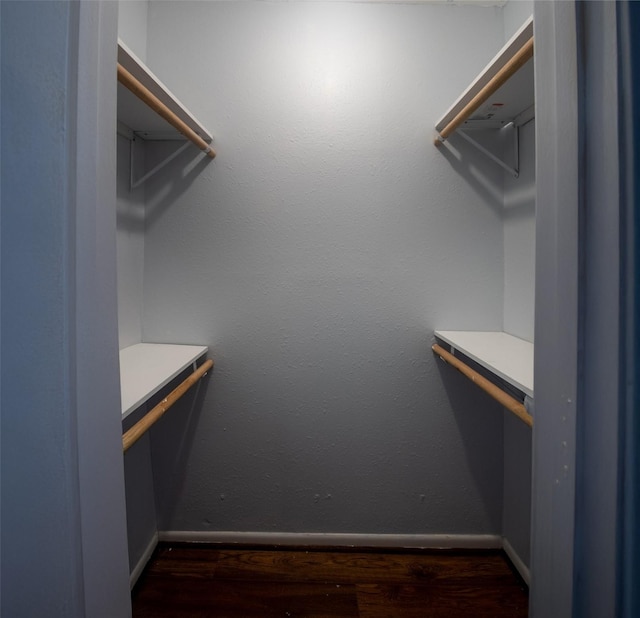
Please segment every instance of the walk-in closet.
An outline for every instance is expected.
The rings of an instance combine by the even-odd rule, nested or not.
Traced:
[[[640,13],[637,2],[513,0],[57,0],[46,2],[4,0],[0,2],[1,238],[1,615],[60,618],[188,616],[190,610],[240,616],[301,615],[437,615],[632,618],[638,615],[637,479],[638,283],[638,40]]]
[[[130,561],[133,584],[159,539],[164,540],[482,548],[504,547],[526,581],[529,561],[535,222],[533,24],[531,3],[476,5],[340,3],[121,3],[119,18],[118,163],[118,300],[125,430],[191,372],[190,363],[209,356],[216,368],[125,454]],[[130,376],[160,361],[165,348],[193,353],[149,393],[147,407],[124,403]],[[440,359],[452,351],[512,397],[523,411],[519,420]],[[156,99],[163,97],[180,108],[203,143],[193,143],[158,115]],[[485,345],[489,363],[457,337],[491,337]],[[522,360],[504,359],[505,372],[491,366],[492,356],[515,347]],[[140,90],[152,93],[145,105],[156,126],[136,112]],[[471,102],[472,112],[453,129],[444,126]]]

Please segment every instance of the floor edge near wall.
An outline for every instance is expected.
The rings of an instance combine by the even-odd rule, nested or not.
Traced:
[[[432,549],[503,549],[511,562],[526,584],[530,586],[530,573],[529,569],[506,538],[499,535],[418,534],[414,535],[396,534],[307,533],[251,532],[221,531],[162,531],[155,534],[130,576],[130,583],[132,590],[159,542],[176,543],[202,543],[250,545],[343,548]]]
[[[520,557],[510,543],[507,538],[503,538],[503,548],[509,559],[528,587],[530,587],[530,571],[528,567]]]
[[[413,535],[398,534],[318,533],[243,532],[225,531],[160,531],[159,540],[163,542],[195,542],[229,544],[284,546],[343,547],[357,547],[415,549],[495,549],[503,547],[502,537],[498,535],[417,534]]]
[[[147,564],[151,558],[159,542],[159,534],[156,532],[151,539],[145,550],[133,569],[130,574],[130,589],[132,590],[143,572]]]

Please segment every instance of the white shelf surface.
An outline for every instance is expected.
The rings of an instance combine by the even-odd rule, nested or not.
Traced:
[[[207,142],[211,142],[213,138],[209,131],[193,116],[185,106],[151,71],[123,42],[118,40],[118,62],[137,79],[184,122]],[[167,135],[173,135],[180,139],[184,139],[179,132],[119,82],[118,87],[118,120],[145,139],[166,139]]]
[[[521,68],[462,124],[460,128],[498,128],[512,121],[517,125],[524,124],[534,116],[534,66],[533,59],[531,59]],[[530,17],[472,82],[437,123],[436,129],[439,133],[484,87],[509,61],[533,35],[533,17]]]
[[[122,414],[123,419],[145,402],[184,370],[208,352],[208,346],[140,343],[120,350],[120,370]]]
[[[533,373],[534,347],[532,343],[503,332],[455,331],[447,331],[435,330],[436,337],[447,343],[453,348],[470,358],[489,371],[529,396],[533,398]]]

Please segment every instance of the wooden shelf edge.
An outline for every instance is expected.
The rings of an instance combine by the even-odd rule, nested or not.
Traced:
[[[206,142],[211,143],[213,139],[212,135],[204,126],[172,92],[162,82],[126,45],[123,41],[118,39],[117,63],[125,69],[186,125]],[[142,127],[129,127],[135,131]]]
[[[437,344],[432,345],[433,352],[438,355],[441,359],[455,368],[463,374],[477,386],[530,427],[533,427],[533,418],[529,413],[523,404],[499,387],[473,369],[471,367]]]
[[[531,398],[534,397],[533,365],[534,353],[534,347],[532,343],[500,331],[453,331],[435,330],[436,338],[448,344],[452,349],[461,353],[480,365],[485,369]]]
[[[120,350],[121,409],[123,421],[132,412],[141,406],[163,388],[183,371],[208,353],[208,346],[139,343]]]
[[[451,106],[435,125],[436,132],[444,139],[454,131],[494,92],[532,57],[533,51],[533,18],[531,15],[521,27],[488,64],[468,87]],[[436,139],[436,144],[440,144],[440,139]]]

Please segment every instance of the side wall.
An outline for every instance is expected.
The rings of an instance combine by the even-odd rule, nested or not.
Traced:
[[[622,204],[620,163],[627,164],[620,152],[620,141],[629,130],[612,110],[620,110],[619,97],[624,96],[619,79],[618,33],[617,14],[621,7],[620,3],[594,2],[578,4],[578,28],[580,49],[585,50],[580,76],[581,91],[587,93],[580,101],[582,154],[580,174],[582,227],[581,232],[582,277],[580,322],[582,326],[580,412],[577,421],[577,435],[575,543],[575,592],[574,615],[592,618],[608,615],[621,615],[619,597],[623,578],[620,570],[619,553],[621,546],[630,542],[623,537],[621,509],[622,499],[621,486],[625,479],[623,435],[621,424],[627,382],[624,375],[623,346],[630,342],[622,318],[627,309],[623,294],[624,264],[620,258],[626,250],[627,239]]]
[[[118,0],[118,37],[122,39],[127,46],[144,62],[146,62],[147,56],[147,34],[148,8],[149,4],[148,0]]]
[[[520,176],[516,179],[505,173],[504,193],[504,331],[533,343],[534,337],[535,284],[535,197],[536,187],[535,164],[535,119],[520,128]],[[506,150],[513,150],[510,143]]]
[[[131,160],[130,140],[122,135],[117,137],[117,224],[118,324],[120,349],[143,341],[142,309],[143,303],[144,242],[145,216],[145,185],[132,189],[130,180]],[[133,584],[139,573],[139,569],[157,537],[156,513],[150,450],[150,437],[148,433],[124,455],[129,561],[129,566]],[[131,50],[142,60],[146,60],[148,1],[121,0],[118,4],[118,35]],[[143,173],[145,162],[145,145],[140,139],[134,145],[134,179]],[[130,427],[147,409],[143,408],[127,419],[126,428]]]
[[[67,109],[73,105],[73,94],[66,89],[71,31],[71,4],[2,2],[1,132],[2,136],[2,444],[2,614],[15,616],[40,615],[62,616],[83,615],[84,596],[82,573],[77,451],[75,434],[76,410],[69,405],[73,356],[65,336],[70,327],[68,282],[72,272],[67,242],[71,226],[68,197],[70,190],[70,146],[64,137],[68,122]]]
[[[536,146],[538,155],[536,161],[536,286],[535,371],[536,411],[533,432],[533,466],[531,576],[534,583],[530,599],[530,614],[535,618],[573,615],[576,418],[578,383],[578,294],[579,270],[578,249],[579,213],[577,53],[575,2],[535,3],[536,71]]]
[[[130,186],[130,140],[118,134],[117,141],[117,252],[118,268],[118,311],[119,345],[120,349],[142,342],[142,311],[144,252],[144,186],[132,190]],[[135,154],[136,161],[144,160],[144,149],[138,141]]]
[[[520,128],[520,175],[516,180],[505,173],[504,180],[504,331],[529,341],[534,341],[535,285],[535,229],[536,223],[535,120]],[[532,431],[513,416],[505,413],[504,425],[503,535],[520,560],[528,567],[530,563],[531,489],[532,453]],[[533,12],[533,1],[509,1],[503,10],[505,41],[509,38]]]
[[[535,174],[535,120],[520,128],[520,176],[516,179],[505,174],[504,213],[504,251],[505,271],[504,294],[504,331],[533,342],[534,330],[535,287],[535,236],[536,214],[535,197],[536,193]],[[510,414],[504,414],[504,474],[503,535],[521,560],[528,566],[530,561],[531,483],[532,430]]]
[[[115,307],[115,182],[113,128],[115,113],[115,84],[112,78],[116,16],[112,3],[2,2],[2,15],[2,406],[2,616],[129,616],[130,606],[127,583],[124,495],[118,404],[119,399]]]
[[[116,83],[112,72],[117,59],[114,41],[117,28],[117,11],[114,2],[79,3],[79,37],[71,51],[71,57],[79,64],[70,79],[77,96],[77,103],[69,109],[71,131],[75,131],[75,221],[75,304],[74,308],[75,334],[68,335],[75,344],[78,423],[78,450],[85,609],[86,616],[128,616],[131,610],[128,589],[125,490],[123,480],[117,326],[116,277],[116,149],[114,141],[114,123],[117,105]]]

